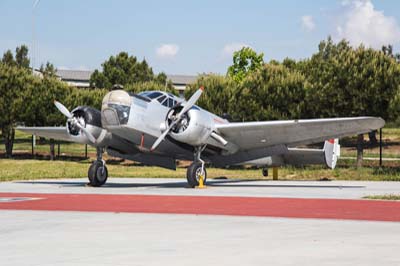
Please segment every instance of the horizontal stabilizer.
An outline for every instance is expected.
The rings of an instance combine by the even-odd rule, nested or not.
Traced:
[[[244,162],[238,164],[247,164],[259,166],[273,166],[292,165],[296,166],[313,165],[325,165],[330,168],[334,169],[336,165],[338,157],[340,156],[340,146],[337,139],[329,139],[331,140],[325,141],[323,149],[317,149],[295,148],[289,148],[286,153],[279,155],[274,155]]]

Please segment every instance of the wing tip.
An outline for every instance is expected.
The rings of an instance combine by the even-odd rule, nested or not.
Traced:
[[[379,117],[373,117],[373,121],[372,121],[373,123],[371,125],[375,131],[376,130],[382,128],[385,126],[385,120],[383,118]]]

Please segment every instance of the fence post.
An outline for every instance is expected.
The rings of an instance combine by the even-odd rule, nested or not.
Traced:
[[[379,162],[380,168],[382,165],[382,128],[380,128],[380,151],[379,149],[380,154],[380,158]]]
[[[31,142],[31,147],[32,157],[34,157],[34,153],[35,139],[35,135],[32,135]]]
[[[362,167],[363,157],[363,146],[364,138],[363,134],[359,134],[357,137],[357,160],[356,165],[357,169],[361,168]]]
[[[55,151],[54,147],[55,143],[54,144],[54,139],[50,139],[50,160],[53,161],[55,156]]]

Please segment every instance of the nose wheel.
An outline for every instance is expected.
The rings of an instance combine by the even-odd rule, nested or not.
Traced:
[[[103,149],[101,148],[97,148],[97,160],[93,162],[89,168],[88,173],[89,185],[94,187],[98,187],[103,185],[106,183],[108,176],[108,171],[105,162],[102,158]]]

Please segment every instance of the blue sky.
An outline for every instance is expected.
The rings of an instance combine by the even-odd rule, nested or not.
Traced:
[[[318,42],[330,35],[336,40],[347,37],[353,45],[363,44],[377,48],[383,44],[392,43],[397,51],[400,43],[400,1],[349,0],[293,1],[286,0],[274,1],[214,1],[205,0],[199,1],[139,1],[61,0],[55,1],[41,0],[35,8],[35,28],[37,45],[35,50],[36,66],[42,62],[51,61],[57,68],[80,69],[95,69],[111,55],[125,50],[141,59],[145,58],[156,72],[164,71],[168,74],[194,74],[206,72],[225,73],[232,60],[232,51],[243,46],[250,46],[258,52],[264,52],[266,61],[272,59],[281,60],[286,57],[298,59],[308,57],[317,50]],[[32,6],[36,0],[0,0],[0,52],[10,49],[14,50],[17,45],[23,44],[32,45]]]

